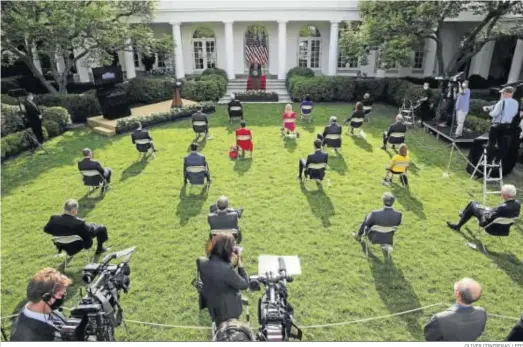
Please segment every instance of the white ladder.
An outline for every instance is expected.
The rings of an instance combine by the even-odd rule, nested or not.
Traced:
[[[414,107],[411,101],[404,98],[402,106],[399,109],[399,113],[403,116],[404,120],[404,123],[408,126],[415,126],[416,122],[415,121],[415,116]],[[409,106],[406,105],[408,104]]]
[[[499,194],[503,185],[503,177],[502,164],[501,159],[498,164],[492,163],[494,164],[488,164],[487,153],[487,149],[484,145],[483,153],[480,158],[477,165],[474,170],[471,176],[471,180],[475,176],[476,172],[478,172],[480,167],[483,166],[483,204],[486,205],[487,196],[490,194]],[[500,186],[500,191],[489,191],[487,184],[490,182],[499,182]],[[499,177],[495,178],[491,177],[491,173],[494,168],[499,168]]]

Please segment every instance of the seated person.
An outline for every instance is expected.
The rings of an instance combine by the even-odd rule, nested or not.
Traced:
[[[253,147],[252,136],[251,131],[247,128],[246,127],[246,123],[243,119],[240,123],[240,128],[235,131],[237,147],[242,151],[242,155],[246,151],[252,152],[253,151]]]
[[[244,119],[243,116],[243,108],[241,102],[235,98],[235,94],[230,94],[231,100],[228,104],[228,112],[230,119],[235,118],[233,117]]]
[[[211,212],[208,216],[208,221],[210,230],[238,230],[238,235],[237,242],[240,243],[241,241],[241,231],[238,222],[241,217],[243,212],[242,208],[237,209],[229,208],[228,198],[225,196],[220,196],[217,201],[215,205],[211,206],[210,210]]]
[[[150,148],[154,152],[156,152],[152,139],[148,131],[142,129],[142,125],[141,122],[138,122],[137,129],[131,134],[132,142],[132,143],[136,145],[137,150],[140,152],[148,152]],[[146,144],[136,144],[136,140],[144,140],[142,139],[147,139],[151,141],[150,143]]]
[[[447,221],[447,225],[453,230],[457,231],[473,217],[476,217],[481,227],[485,227],[499,217],[510,218],[519,217],[521,205],[519,201],[515,199],[517,191],[515,186],[510,184],[504,184],[501,189],[501,196],[504,202],[492,209],[481,205],[476,202],[471,201],[460,215],[460,221],[456,224]],[[508,229],[498,233],[488,232],[491,234],[498,236],[508,236]]]
[[[281,131],[281,135],[284,136],[282,135],[296,134],[296,137],[299,137],[299,133],[295,132],[296,124],[296,116],[295,112],[292,111],[292,105],[290,104],[286,104],[284,112],[282,116],[283,121],[283,125]]]
[[[341,147],[342,142],[341,141],[342,128],[337,122],[337,116],[331,116],[329,120],[329,125],[325,126],[324,130],[322,135],[318,135],[318,138],[323,141],[322,146],[327,146],[333,148],[337,151],[337,149]],[[330,138],[330,135],[340,135],[338,136],[334,136],[338,138]]]
[[[314,142],[315,151],[307,156],[307,159],[299,159],[299,172],[297,178],[302,182],[304,173],[306,178],[312,179],[323,180],[325,173],[326,168],[320,169],[308,169],[309,164],[325,164],[325,167],[328,162],[328,154],[323,152],[322,151],[322,142],[320,139],[316,139]]]
[[[523,341],[523,315],[521,318],[512,329],[509,334],[505,340],[508,341]]]
[[[371,98],[369,93],[365,93],[363,97],[362,103],[363,105],[363,109],[365,113],[366,118],[369,116],[372,111],[373,101]]]
[[[310,116],[312,113],[313,107],[313,103],[309,94],[307,94],[305,98],[301,103],[300,105],[301,115],[302,118]]]
[[[83,171],[94,170],[98,171],[105,179],[106,183],[109,184],[111,179],[112,172],[110,168],[103,168],[101,164],[96,160],[92,159],[93,155],[91,150],[88,148],[84,148],[82,151],[84,158],[78,162],[78,167],[79,171]],[[84,176],[83,179],[85,185],[92,185],[90,186],[96,185],[98,177],[90,177]],[[104,186],[102,188],[102,193],[108,187]]]
[[[70,199],[65,202],[64,209],[64,214],[60,215],[53,215],[44,228],[44,232],[56,237],[77,235],[81,237],[83,241],[83,245],[77,242],[63,247],[68,255],[73,255],[84,249],[88,249],[92,247],[93,243],[92,239],[96,237],[97,241],[97,245],[96,254],[100,254],[108,250],[102,246],[108,239],[108,232],[105,226],[92,223],[86,223],[84,220],[77,217],[79,206],[78,202],[74,199]]]
[[[203,108],[199,107],[197,111],[197,112],[192,115],[192,119],[193,129],[195,133],[199,134],[204,133],[206,138],[208,138],[209,137],[208,132],[208,118],[207,114],[203,113]]]
[[[399,148],[399,153],[392,157],[390,164],[386,169],[386,174],[382,182],[383,185],[390,186],[392,183],[392,179],[394,173],[400,175],[400,180],[403,185],[408,187],[408,179],[406,175],[407,169],[409,165],[410,160],[408,154],[408,150],[406,144],[401,144]]]
[[[378,226],[387,227],[396,227],[400,225],[402,220],[402,213],[393,209],[393,205],[395,201],[395,197],[391,192],[387,192],[383,194],[382,198],[384,206],[382,209],[376,210],[372,212],[366,216],[357,233],[353,233],[353,235],[356,239],[356,240],[360,241],[365,232],[369,230],[374,225]]]
[[[387,131],[384,132],[383,137],[383,145],[380,149],[386,150],[387,143],[391,143],[394,150],[396,145],[403,144],[405,139],[403,135],[403,137],[391,137],[391,133],[401,133],[405,134],[407,131],[407,127],[404,123],[403,115],[399,114],[396,117],[396,121],[389,127]]]
[[[220,342],[251,342],[255,341],[254,336],[250,329],[249,325],[241,322],[236,319],[230,319],[220,324],[213,338],[213,341]]]
[[[355,108],[355,109],[350,116],[346,119],[345,124],[350,122],[351,130],[351,134],[354,134],[354,129],[356,128],[360,128],[364,121],[365,117],[365,111],[364,111],[362,102],[357,102]]]
[[[191,153],[184,158],[184,185],[186,185],[188,181],[192,184],[204,184],[204,179],[206,179],[208,184],[211,183],[211,179],[208,165],[205,158],[202,154],[198,153],[198,143],[191,143]],[[191,172],[191,167],[202,167],[206,169],[198,172]]]

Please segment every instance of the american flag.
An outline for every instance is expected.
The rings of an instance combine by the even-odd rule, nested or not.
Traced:
[[[262,66],[268,64],[269,55],[267,46],[266,33],[261,33],[257,35],[251,32],[246,35],[245,56],[246,61],[250,64],[257,62]]]

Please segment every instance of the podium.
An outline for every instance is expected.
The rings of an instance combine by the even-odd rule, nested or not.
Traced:
[[[261,88],[261,82],[260,82],[262,74],[262,68],[260,64],[254,63],[250,65],[249,72],[249,76],[251,80],[251,88],[254,90],[260,90]]]

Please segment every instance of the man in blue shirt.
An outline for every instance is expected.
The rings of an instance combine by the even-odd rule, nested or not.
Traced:
[[[457,100],[456,105],[456,114],[457,126],[455,134],[455,137],[459,137],[462,136],[463,128],[466,117],[469,111],[470,95],[470,90],[468,87],[468,81],[464,81],[459,87],[459,91]]]
[[[505,137],[509,135],[510,128],[513,118],[518,114],[518,102],[512,98],[514,90],[514,87],[506,87],[501,91],[503,95],[501,100],[497,102],[494,108],[490,113],[491,118],[492,116],[492,124],[489,131],[489,136],[487,156],[489,160],[496,161],[500,161],[506,153],[506,141]]]

